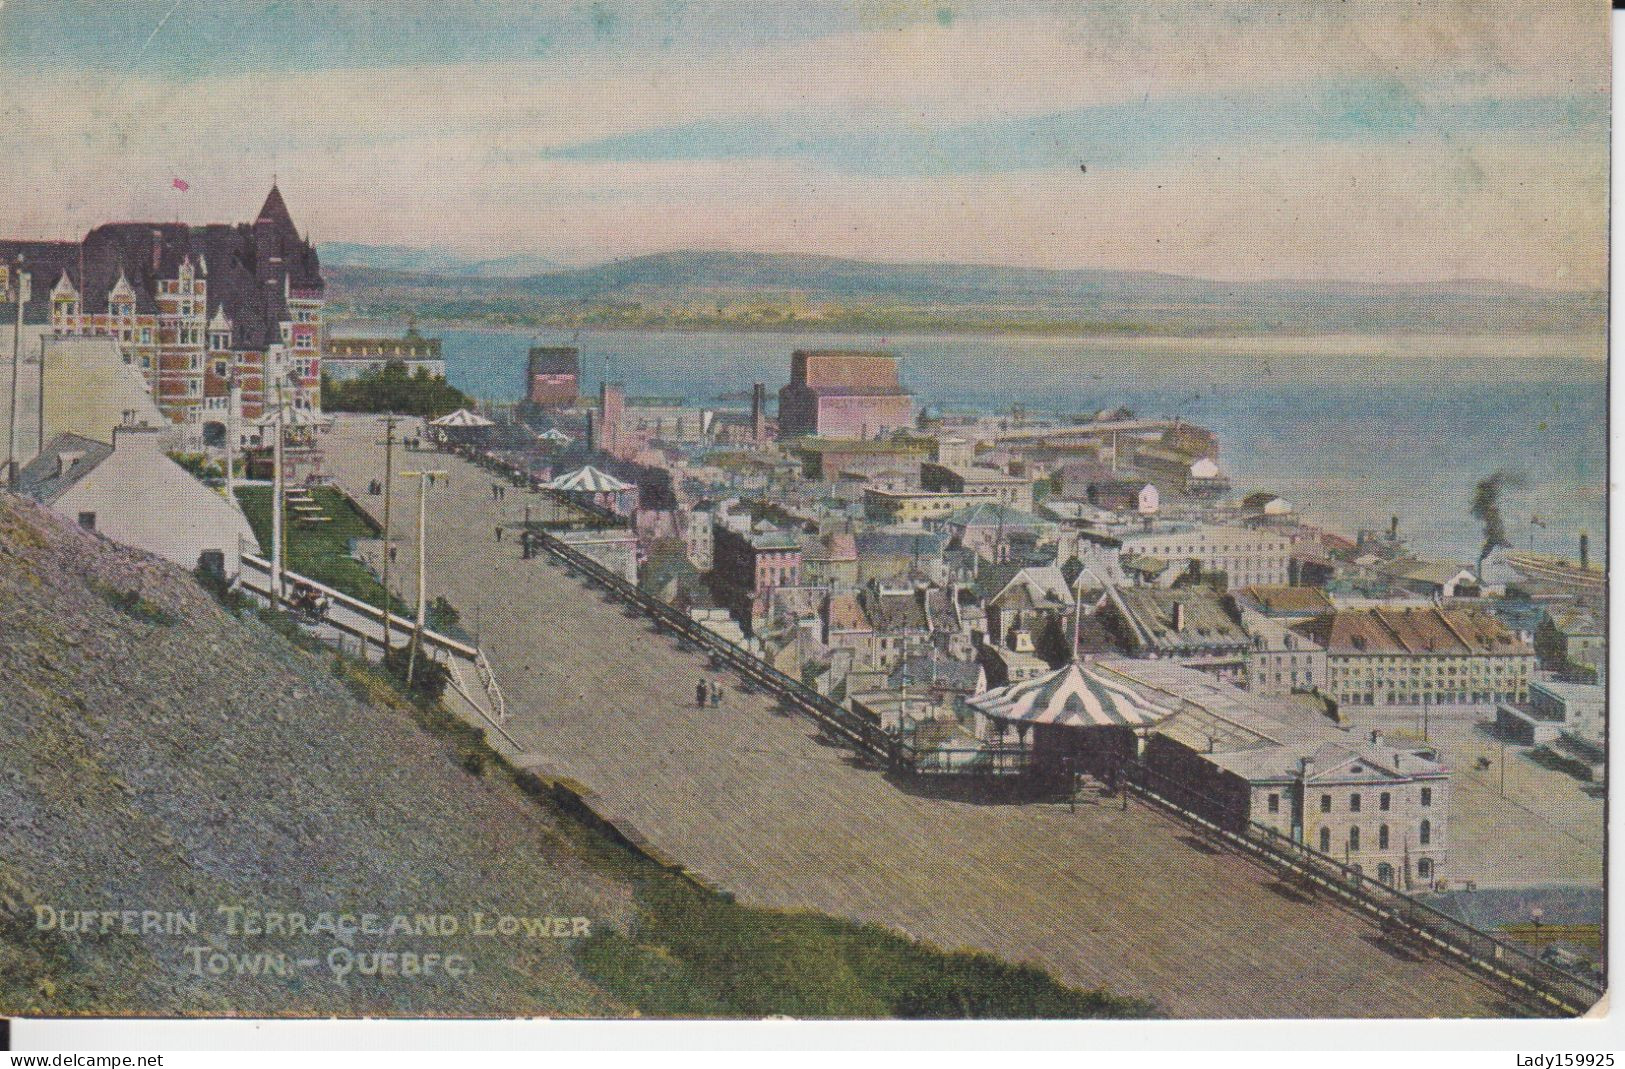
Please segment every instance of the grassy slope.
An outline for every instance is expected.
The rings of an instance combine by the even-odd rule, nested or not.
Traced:
[[[549,785],[503,764],[479,733],[437,708],[408,703],[373,669],[315,647],[287,622],[228,610],[175,568],[84,533],[58,517],[0,496],[0,729],[9,740],[0,761],[0,961],[0,1013],[475,1014],[905,1016],[1129,1016],[1147,1012],[1143,1004],[1063,988],[1045,973],[980,954],[943,953],[888,931],[815,915],[746,908],[636,854],[558,808]],[[221,902],[291,910],[418,910],[590,916],[594,935],[573,943],[447,939],[392,948],[466,952],[480,968],[457,981],[356,980],[339,987],[322,975],[195,977],[187,972],[183,938],[118,936],[71,939],[33,929],[36,902],[90,908],[214,909]],[[331,941],[307,940],[292,951],[325,955]]]
[[[311,496],[333,522],[311,526],[290,520],[286,526],[287,568],[374,605],[381,605],[384,595],[382,584],[366,567],[350,555],[349,545],[352,540],[377,538],[379,534],[342,492],[330,487],[317,487]],[[272,540],[271,489],[264,487],[243,487],[236,491],[239,502],[262,547],[268,551]],[[406,608],[396,601],[397,611]]]

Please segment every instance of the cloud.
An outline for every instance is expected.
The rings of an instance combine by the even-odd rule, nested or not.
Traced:
[[[1160,159],[1197,157],[1223,146],[1235,152],[1257,142],[1316,138],[1329,141],[1402,139],[1423,135],[1449,136],[1494,131],[1510,136],[1567,137],[1602,134],[1609,120],[1607,99],[1587,96],[1544,97],[1509,100],[1455,100],[1426,105],[1400,82],[1381,81],[1305,85],[1289,89],[1114,104],[1044,115],[937,126],[877,124],[855,129],[827,126],[816,116],[803,113],[732,121],[708,120],[581,143],[542,153],[551,159],[664,160],[791,158],[814,161],[831,169],[862,174],[942,174],[1072,168],[1082,163],[1097,167],[1141,166]]]
[[[99,65],[68,47],[44,66],[0,65],[0,154],[8,158],[0,230],[72,234],[109,217],[245,218],[276,171],[299,219],[323,238],[533,252],[575,260],[695,244],[868,256],[1141,267],[1235,277],[1308,273],[1349,278],[1491,276],[1543,284],[1598,284],[1604,263],[1606,15],[1592,4],[1367,3],[1343,5],[891,2],[762,5],[754,22],[728,3],[610,3],[595,24],[589,4],[320,5],[291,0],[290,54],[309,44],[319,55],[275,64],[255,33],[244,33],[244,63],[204,62],[184,71]],[[197,36],[205,8],[184,5],[150,51],[171,61],[227,34]],[[451,27],[442,53],[364,32],[401,13],[424,20],[408,37]],[[532,32],[550,17],[561,27],[539,54],[492,42]],[[17,54],[10,6],[0,21],[0,54]],[[243,20],[265,16],[267,5],[230,0]],[[127,54],[173,2],[150,9]],[[169,191],[174,174],[193,182],[189,195]]]

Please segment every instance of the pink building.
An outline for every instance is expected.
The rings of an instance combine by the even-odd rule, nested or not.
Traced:
[[[873,439],[914,425],[914,398],[903,389],[898,376],[898,358],[894,354],[845,350],[796,350],[792,355],[791,382],[780,390],[779,429],[781,437],[805,435],[853,439]]]

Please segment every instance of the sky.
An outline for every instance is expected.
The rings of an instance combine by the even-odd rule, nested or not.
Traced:
[[[275,177],[297,222],[316,240],[433,248],[483,259],[524,253],[571,265],[687,247],[820,254],[899,262],[961,262],[1168,272],[1223,279],[1341,279],[1378,282],[1490,279],[1558,289],[1605,285],[1609,97],[1607,5],[1598,0],[1285,2],[1276,4],[1185,0],[585,0],[0,0],[0,234],[69,238],[106,219],[248,220]]]

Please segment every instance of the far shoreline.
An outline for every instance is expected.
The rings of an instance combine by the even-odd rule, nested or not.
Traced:
[[[596,325],[581,328],[527,324],[498,324],[480,320],[415,319],[416,328],[471,333],[526,335],[555,344],[567,344],[567,337],[622,334],[698,336],[704,335],[835,336],[878,339],[887,344],[911,340],[994,339],[1010,345],[1074,343],[1088,347],[1121,347],[1189,351],[1192,347],[1208,349],[1214,356],[1309,355],[1363,357],[1378,359],[1483,359],[1510,360],[1557,359],[1596,364],[1607,364],[1607,333],[1557,332],[1385,332],[1369,334],[1342,332],[1306,333],[1232,332],[1209,333],[1020,331],[963,328],[887,332],[856,325],[769,324],[669,325]],[[332,323],[405,323],[405,318],[358,315]],[[1435,354],[1400,351],[1430,344],[1459,351]]]

